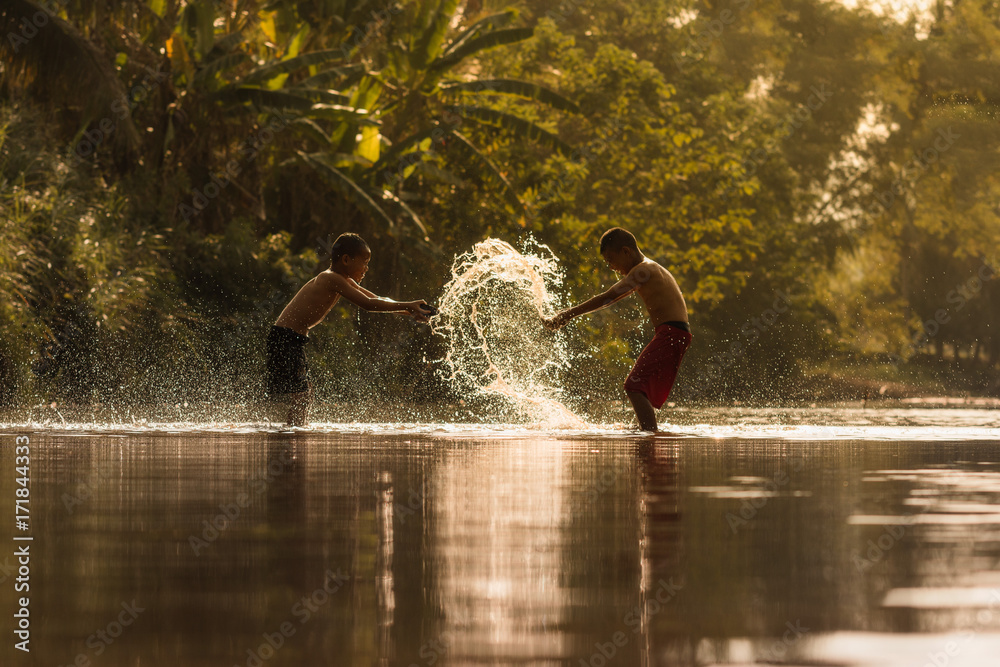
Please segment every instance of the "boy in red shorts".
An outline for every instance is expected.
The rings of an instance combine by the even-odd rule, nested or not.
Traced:
[[[554,330],[563,326],[572,318],[604,308],[635,292],[642,298],[655,329],[654,337],[641,353],[625,382],[624,387],[635,411],[641,430],[657,432],[656,410],[664,404],[670,393],[683,357],[692,340],[685,301],[676,281],[669,271],[641,254],[634,235],[621,228],[613,228],[605,233],[600,240],[600,252],[610,268],[624,277],[607,291],[543,321],[546,327]]]
[[[311,393],[304,347],[308,340],[308,331],[321,322],[341,297],[367,311],[393,312],[406,314],[421,322],[426,322],[435,310],[423,301],[400,302],[378,296],[360,286],[371,258],[371,250],[362,237],[352,233],[345,233],[338,237],[331,249],[331,266],[306,283],[285,307],[270,331],[267,340],[267,366],[266,391],[270,399],[289,404],[287,419],[288,425],[305,426]]]

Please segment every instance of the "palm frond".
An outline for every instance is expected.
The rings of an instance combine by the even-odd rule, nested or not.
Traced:
[[[513,8],[509,8],[501,13],[491,15],[477,21],[454,39],[444,51],[442,55],[448,55],[458,48],[462,46],[471,39],[479,36],[485,32],[499,29],[513,22],[518,17],[518,11]]]
[[[238,66],[250,61],[249,57],[245,54],[240,52],[236,52],[213,59],[202,67],[198,69],[195,75],[195,80],[199,82],[207,80],[215,76],[216,74]]]
[[[439,55],[453,16],[458,7],[459,0],[443,0],[432,17],[429,24],[423,31],[410,53],[411,66],[416,69],[422,69],[430,62]]]
[[[489,108],[474,106],[453,106],[448,109],[462,117],[511,132],[520,137],[527,138],[550,147],[567,156],[571,154],[573,149],[558,137],[528,120],[503,112]]]
[[[224,36],[216,40],[209,55],[214,55],[220,56],[228,54],[246,41],[246,36],[239,30]]]
[[[343,84],[343,80],[352,77],[363,75],[366,70],[365,66],[361,64],[356,64],[327,69],[316,74],[301,81],[297,84],[299,87],[312,88],[326,88],[335,83],[341,84],[335,87],[342,89],[348,87]]]
[[[112,115],[112,105],[126,97],[125,88],[108,58],[66,21],[50,14],[40,5],[28,0],[4,0],[0,5],[0,55],[4,64],[0,75],[3,85],[9,89],[21,89],[37,101],[72,110],[78,110],[83,124]],[[131,153],[139,147],[140,137],[129,115],[118,123],[119,130],[112,135],[116,149]],[[22,32],[22,22],[37,27],[31,20],[38,15],[46,17],[48,21],[27,39]]]
[[[554,108],[575,113],[582,113],[578,105],[567,98],[549,89],[534,83],[510,79],[490,79],[442,85],[441,89],[444,94],[467,94],[495,93],[512,95],[541,102]]]
[[[446,54],[434,60],[427,68],[432,72],[441,72],[457,64],[466,58],[484,50],[523,41],[532,37],[534,33],[533,28],[513,28],[494,31],[470,40]]]
[[[506,202],[517,213],[525,213],[526,209],[512,185],[491,160],[477,148],[465,137],[457,131],[451,131],[450,135],[455,141],[449,142],[448,147],[453,146],[473,162],[477,164],[482,168],[480,175],[497,191],[501,194],[500,199]]]
[[[322,147],[327,148],[330,146],[330,135],[317,123],[313,119],[300,117],[291,121],[289,125],[293,130],[297,131],[304,136],[311,138]]]
[[[429,241],[428,232],[427,228],[416,213],[399,197],[388,190],[384,190],[382,193],[383,200],[388,201],[395,205],[404,218],[408,220],[422,232],[424,241]]]
[[[350,98],[347,96],[334,91],[305,88],[296,86],[286,89],[288,91],[317,103],[321,103],[345,106],[350,106]]]
[[[316,119],[321,119],[367,126],[372,126],[376,127],[381,126],[379,122],[370,118],[367,111],[348,106],[329,104],[315,104],[305,112],[310,117]]]
[[[294,93],[287,90],[279,91],[274,91],[257,87],[234,85],[221,89],[208,97],[214,101],[229,105],[235,105],[249,103],[259,108],[290,109],[301,112],[307,111],[313,107],[313,102],[307,97],[299,93]]]
[[[442,183],[460,188],[468,187],[468,181],[460,177],[452,171],[441,167],[428,160],[423,160],[413,165],[415,171],[419,171],[429,177]]]
[[[188,3],[184,10],[183,21],[187,32],[200,59],[207,56],[214,46],[214,24],[216,13],[214,3],[206,0],[196,0]]]
[[[399,173],[399,163],[405,153],[419,147],[423,142],[436,137],[449,139],[447,147],[453,147],[470,162],[481,168],[480,176],[499,193],[499,198],[511,206],[514,211],[523,212],[525,207],[511,184],[490,159],[477,148],[462,134],[454,130],[444,128],[436,124],[435,126],[416,133],[397,143],[372,166],[368,173],[377,181],[383,184],[389,180],[378,178],[388,170],[393,174]],[[425,153],[421,152],[419,164],[415,161],[413,167],[428,163],[422,161]]]
[[[382,155],[378,161],[372,167],[372,172],[377,175],[388,169],[394,169],[404,152],[405,152],[418,145],[422,142],[433,137],[436,130],[441,137],[445,130],[441,130],[439,124],[435,126],[413,134],[403,140],[394,143],[390,149]]]
[[[433,12],[439,4],[440,0],[415,0],[416,10],[412,24],[414,28],[410,34],[410,51],[414,50],[416,43],[427,28]]]
[[[298,157],[307,165],[314,169],[342,194],[355,204],[361,210],[374,219],[383,223],[390,233],[395,233],[395,222],[375,200],[354,180],[329,163],[329,155],[320,153],[308,154],[298,151]]]
[[[240,80],[245,85],[255,85],[272,79],[283,74],[288,74],[303,68],[320,65],[335,60],[343,60],[344,52],[340,49],[331,49],[320,51],[316,51],[261,66],[250,72]]]
[[[371,168],[372,162],[359,155],[352,153],[338,153],[328,153],[328,161],[334,166],[339,169],[357,166],[365,168]]]

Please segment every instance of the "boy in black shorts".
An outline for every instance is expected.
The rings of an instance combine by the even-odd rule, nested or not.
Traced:
[[[287,421],[289,425],[305,426],[311,392],[304,346],[308,341],[308,331],[323,320],[341,296],[359,307],[369,311],[406,313],[418,321],[425,322],[434,311],[425,301],[400,302],[378,296],[361,287],[360,283],[366,274],[371,256],[370,248],[359,235],[347,232],[338,237],[331,249],[331,266],[304,285],[286,306],[271,329],[267,338],[267,393],[270,398],[289,403]]]

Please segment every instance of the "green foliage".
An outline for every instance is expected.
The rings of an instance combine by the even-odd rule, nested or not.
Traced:
[[[99,179],[85,177],[53,149],[46,124],[8,111],[4,112],[3,181],[0,197],[4,210],[5,257],[2,261],[3,279],[17,299],[7,306],[12,327],[9,342],[21,363],[11,385],[29,393],[34,389],[26,362],[31,359],[38,376],[52,380],[69,399],[88,400],[105,393],[137,369],[121,365],[116,376],[98,375],[91,363],[105,346],[138,346],[145,336],[185,313],[184,304],[177,299],[164,236],[134,223],[126,211],[127,205],[120,191],[128,188],[123,182],[107,189]]]
[[[321,266],[330,235],[357,230],[373,245],[369,290],[398,297],[432,297],[447,279],[451,258],[488,235],[515,241],[530,234],[551,246],[566,267],[568,296],[582,299],[610,283],[595,247],[604,229],[620,225],[635,232],[645,253],[672,269],[685,294],[697,335],[678,387],[679,398],[768,397],[784,392],[830,358],[944,359],[995,373],[1000,357],[998,282],[974,278],[997,266],[1000,243],[996,59],[1000,16],[990,4],[940,2],[927,22],[899,22],[819,0],[737,0],[708,4],[679,0],[587,0],[560,4],[523,0],[514,7],[446,0],[297,3],[133,2],[105,3],[71,0],[49,31],[18,47],[9,39],[2,48],[0,286],[10,297],[0,304],[0,404],[53,399],[127,404],[227,397],[250,401],[259,385],[260,340],[284,303]],[[427,362],[438,350],[417,328],[338,308],[317,338],[316,367],[324,397],[399,395],[442,398]],[[578,397],[620,397],[620,379],[648,336],[638,305],[623,305],[579,322],[571,390]],[[791,307],[752,339],[747,332],[783,293]],[[8,4],[7,29],[38,8],[27,0]]]

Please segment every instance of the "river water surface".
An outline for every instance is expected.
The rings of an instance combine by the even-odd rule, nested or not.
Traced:
[[[1000,664],[1000,417],[996,410],[742,410],[673,412],[675,436],[644,436],[613,427],[566,431],[492,425],[394,424],[316,424],[308,430],[285,431],[254,424],[3,425],[0,429],[0,516],[5,516],[0,561],[3,665],[419,665],[750,665],[950,666]],[[11,621],[16,610],[14,537],[30,535],[30,655],[15,650]],[[30,438],[30,531],[15,530],[15,436]]]

